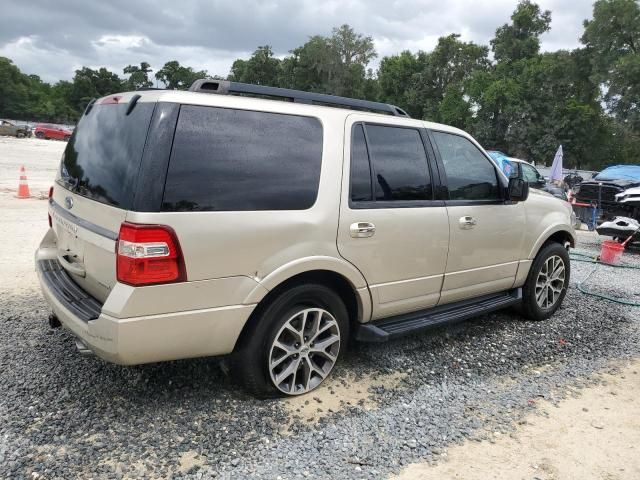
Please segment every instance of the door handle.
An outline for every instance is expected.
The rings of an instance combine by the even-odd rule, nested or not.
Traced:
[[[476,226],[477,222],[473,217],[469,216],[464,216],[459,219],[459,225],[461,229],[470,229]]]
[[[358,222],[350,225],[350,233],[351,237],[356,238],[365,238],[373,236],[375,232],[376,228],[374,224],[369,222]]]

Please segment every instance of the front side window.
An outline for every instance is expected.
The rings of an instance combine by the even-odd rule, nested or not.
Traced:
[[[500,200],[499,186],[494,165],[472,142],[463,136],[441,132],[434,131],[433,136],[443,162],[448,184],[450,200],[476,200],[493,201]]]
[[[521,164],[523,179],[529,183],[537,183],[539,180],[539,174],[535,168],[527,164]]]
[[[322,158],[323,131],[318,119],[303,116],[199,106],[183,105],[180,110],[166,182],[162,207],[163,211],[242,211],[265,210],[301,210],[310,208],[315,202],[318,192]]]

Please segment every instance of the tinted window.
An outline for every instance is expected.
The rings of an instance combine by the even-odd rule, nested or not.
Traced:
[[[233,211],[250,210],[296,210],[309,208],[314,204],[318,190],[322,156],[322,127],[317,119],[299,116],[198,106],[181,106],[164,193],[163,211],[203,210]]]
[[[448,184],[450,200],[496,200],[500,199],[496,170],[491,161],[483,155],[481,151],[470,141],[462,136],[440,132],[433,132],[434,139],[441,156],[443,162]]]
[[[60,182],[66,187],[79,194],[100,202],[126,209],[131,208],[137,178],[148,128],[155,104],[139,102],[129,115],[126,115],[127,105],[108,104],[94,106],[89,113],[81,118],[64,152],[60,172]]]
[[[372,200],[371,177],[371,173],[363,127],[359,124],[354,126],[351,150],[351,165],[350,169],[351,187],[351,201],[368,201]]]
[[[432,195],[426,155],[418,130],[407,128],[401,128],[366,124],[366,131],[370,156],[373,167],[375,184],[374,189],[376,200],[432,200]]]

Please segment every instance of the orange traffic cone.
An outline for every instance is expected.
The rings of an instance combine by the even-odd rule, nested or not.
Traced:
[[[30,198],[30,193],[29,188],[27,182],[26,171],[24,165],[20,169],[20,178],[19,182],[17,198],[21,199]]]

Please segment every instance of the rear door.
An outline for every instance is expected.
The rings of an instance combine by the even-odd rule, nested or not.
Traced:
[[[340,254],[362,272],[370,288],[373,306],[373,319],[413,311],[432,306],[438,302],[447,255],[449,236],[448,220],[444,202],[434,200],[435,180],[425,146],[425,137],[421,122],[400,121],[393,119],[383,122],[362,113],[348,116],[345,126],[345,142],[342,198],[337,242]]]
[[[115,243],[119,229],[134,201],[140,166],[148,130],[156,103],[140,101],[127,116],[128,105],[104,101],[95,105],[80,120],[77,127],[64,152],[50,204],[51,223],[57,238],[58,260],[77,284],[101,301],[105,300],[116,281]]]
[[[431,137],[439,157],[439,164],[448,188],[448,197],[446,201],[450,232],[450,246],[440,303],[442,304],[497,292],[511,288],[515,280],[526,226],[526,218],[523,202],[512,203],[504,199],[506,182],[493,163],[468,137],[450,132],[431,131]]]

